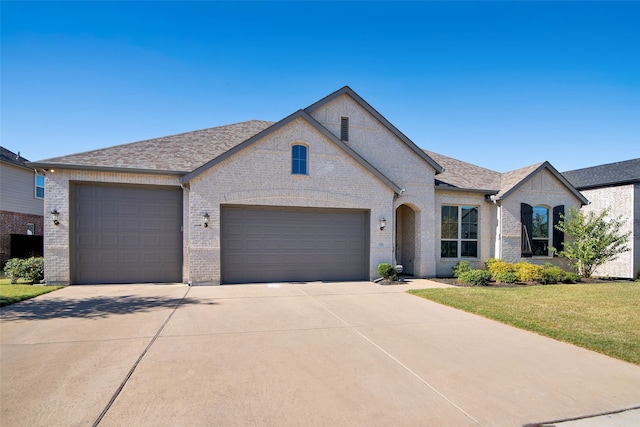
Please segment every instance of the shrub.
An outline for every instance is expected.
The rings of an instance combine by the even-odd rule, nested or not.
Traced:
[[[18,279],[22,279],[32,283],[41,281],[44,277],[44,262],[42,257],[33,257],[26,259],[21,259],[15,258],[8,260],[4,268],[4,272],[10,279],[11,283],[16,284]]]
[[[22,277],[23,273],[23,259],[13,258],[7,261],[4,268],[4,271],[7,276],[12,284],[17,283],[17,280]]]
[[[511,284],[517,282],[517,276],[515,272],[499,272],[501,273],[497,273],[494,277],[496,281],[503,283],[507,283]]]
[[[32,283],[39,282],[44,279],[44,259],[41,257],[32,257],[23,261],[24,269],[24,274],[22,278]]]
[[[381,263],[380,265],[379,263],[377,270],[379,275],[385,279],[394,281],[398,278],[396,269],[388,263]]]
[[[581,281],[581,277],[579,274],[572,272],[565,272],[565,274],[562,280],[563,283],[576,283]]]
[[[471,266],[469,262],[470,261],[462,260],[464,261],[460,261],[454,265],[452,269],[453,271],[453,275],[454,277],[459,278],[461,274],[472,270]]]
[[[542,272],[542,276],[541,281],[543,284],[556,283],[560,283],[564,281],[566,273],[563,269],[550,263],[545,263]]]
[[[492,275],[496,280],[503,281],[498,279],[498,275],[505,275],[511,273],[515,273],[515,265],[501,260],[496,260],[488,265],[488,269]],[[505,283],[514,283],[512,282],[502,282]]]
[[[533,281],[542,282],[543,280],[543,267],[539,265],[529,263],[523,261],[515,264],[515,271],[518,281],[523,282],[535,282]]]
[[[491,273],[486,270],[469,270],[461,273],[458,277],[458,281],[464,283],[474,286],[485,286],[490,281],[491,277]]]
[[[489,270],[490,270],[491,265],[496,262],[501,261],[502,261],[501,259],[497,258],[489,258],[485,263],[486,269]]]

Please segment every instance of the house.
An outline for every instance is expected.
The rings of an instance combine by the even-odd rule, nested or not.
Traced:
[[[20,258],[35,255],[42,255],[43,249],[43,222],[45,179],[44,175],[37,174],[32,167],[27,165],[28,160],[4,147],[0,147],[0,267],[3,267],[8,259],[16,257]]]
[[[590,203],[582,208],[585,212],[600,212],[605,209],[609,209],[608,217],[613,218],[621,217],[625,222],[622,232],[631,232],[631,237],[627,245],[632,250],[619,255],[614,259],[597,268],[594,273],[595,276],[622,278],[637,278],[640,274],[640,158],[596,166],[564,172],[563,176],[588,199]]]
[[[384,262],[403,264],[405,273],[421,277],[451,274],[451,267],[464,258],[479,266],[489,257],[500,257],[508,261],[561,262],[549,250],[563,239],[552,231],[554,219],[566,209],[588,202],[548,161],[502,174],[421,149],[349,87],[343,88],[277,122],[249,121],[39,161],[30,165],[46,175],[46,211],[59,211],[59,224],[48,222],[45,228],[45,280],[49,283],[106,283],[177,282],[205,284],[287,281],[368,280],[377,277],[377,264]]]

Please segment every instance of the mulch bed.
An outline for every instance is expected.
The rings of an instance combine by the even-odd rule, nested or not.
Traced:
[[[491,282],[484,287],[505,288],[515,288],[531,286],[544,286],[537,282],[530,282],[509,284],[505,283]],[[582,281],[577,283],[586,284],[607,283],[618,282],[627,282],[632,280],[620,279],[612,279],[592,278],[587,279],[582,279]],[[430,278],[429,280],[450,285],[461,287],[471,287],[473,286],[463,283],[459,283],[456,278]]]

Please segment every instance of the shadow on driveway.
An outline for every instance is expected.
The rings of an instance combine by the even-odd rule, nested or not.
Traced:
[[[191,298],[181,298],[128,295],[123,296],[114,296],[106,297],[100,296],[78,299],[31,299],[0,308],[0,318],[4,321],[33,320],[44,320],[58,318],[104,318],[112,315],[127,314],[137,312],[148,312],[160,308],[174,308],[180,305],[192,304],[214,305],[218,303]]]

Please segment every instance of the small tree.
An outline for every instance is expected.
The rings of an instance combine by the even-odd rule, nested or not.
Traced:
[[[559,252],[556,247],[552,249],[560,256],[566,258],[582,277],[589,278],[597,267],[621,254],[630,250],[626,245],[631,232],[621,233],[621,229],[624,224],[621,216],[607,221],[608,209],[603,210],[598,214],[591,212],[587,214],[576,208],[571,208],[567,217],[561,213],[560,218],[561,220],[555,227],[570,237],[569,241],[563,242],[563,249]]]

